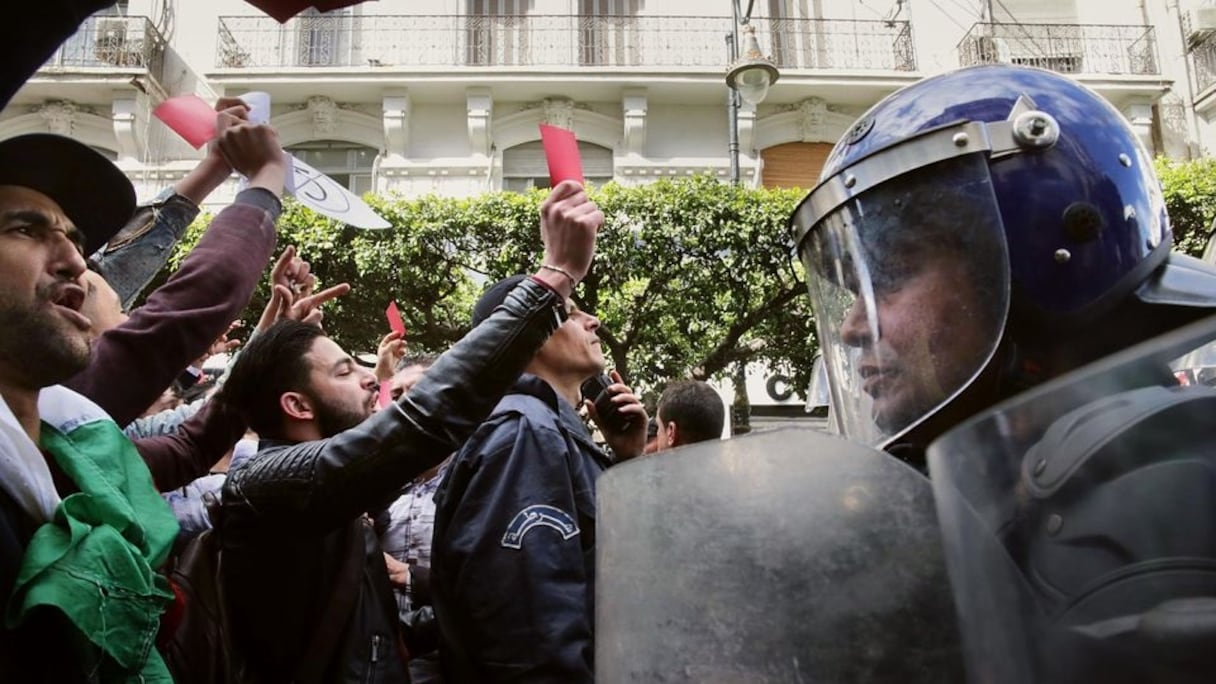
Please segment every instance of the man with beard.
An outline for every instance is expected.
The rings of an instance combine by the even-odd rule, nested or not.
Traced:
[[[65,137],[39,134],[0,141],[0,362],[0,589],[6,623],[0,630],[0,682],[74,682],[96,677],[169,681],[164,664],[149,646],[158,629],[162,609],[173,596],[155,569],[165,560],[178,529],[171,513],[163,504],[140,457],[109,416],[90,400],[59,385],[88,365],[90,321],[78,311],[83,301],[84,254],[94,251],[125,223],[134,208],[134,192],[128,180],[105,157]],[[55,656],[40,656],[51,646]]]
[[[400,642],[397,610],[382,552],[365,512],[382,508],[404,485],[451,454],[480,423],[566,316],[565,302],[575,283],[587,273],[602,215],[576,182],[559,183],[541,206],[541,229],[546,252],[542,268],[511,291],[485,322],[445,353],[417,384],[386,409],[378,411],[376,378],[316,328],[290,321],[280,322],[247,344],[217,399],[238,408],[262,439],[258,455],[228,475],[217,525],[222,543],[221,579],[234,644],[247,676],[254,681],[409,682]]]

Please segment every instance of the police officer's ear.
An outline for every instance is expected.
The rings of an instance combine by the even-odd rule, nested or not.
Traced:
[[[304,421],[314,420],[316,416],[310,399],[305,394],[298,392],[285,392],[280,397],[279,401],[280,407],[283,413],[288,419]]]
[[[666,434],[666,442],[669,448],[681,445],[680,434],[678,423],[673,420],[663,423],[663,428]]]

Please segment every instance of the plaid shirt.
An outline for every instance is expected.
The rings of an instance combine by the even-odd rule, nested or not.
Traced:
[[[401,496],[388,507],[389,521],[381,538],[382,550],[393,557],[412,566],[429,568],[431,564],[431,551],[435,511],[434,495],[447,469],[446,461],[433,477],[423,482],[415,482],[406,487]],[[395,590],[400,611],[408,611],[413,609],[411,591]]]

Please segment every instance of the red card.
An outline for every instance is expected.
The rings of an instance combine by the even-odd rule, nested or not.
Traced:
[[[389,325],[391,331],[399,333],[404,338],[406,331],[405,326],[397,305],[395,301],[390,301],[386,311],[386,315]]]
[[[382,408],[387,406],[392,402],[391,391],[391,383],[388,381],[384,381],[380,383],[379,388],[378,405]]]
[[[172,97],[164,101],[154,109],[153,114],[194,147],[198,149],[214,138],[216,133],[216,120],[217,114],[214,108],[195,94]]]
[[[572,131],[540,123],[541,138],[547,161],[552,185],[555,186],[562,181],[569,179],[584,183],[581,160],[576,139]]]

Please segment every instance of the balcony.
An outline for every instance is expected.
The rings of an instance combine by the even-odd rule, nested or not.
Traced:
[[[1192,49],[1191,56],[1193,60],[1196,83],[1196,90],[1201,96],[1216,84],[1216,38],[1209,38]]]
[[[1043,68],[1071,75],[1136,76],[1157,76],[1161,74],[1153,26],[1130,25],[1039,24],[976,23],[958,44],[960,64],[964,66],[994,63],[1006,63]]]
[[[462,68],[584,68],[610,70],[712,71],[717,78],[729,62],[724,37],[732,28],[729,17],[672,16],[622,17],[564,15],[436,15],[428,16],[331,16],[299,17],[282,26],[267,17],[220,17],[217,65],[218,69],[383,68],[418,70]],[[913,71],[916,67],[908,22],[829,20],[795,20],[755,18],[753,23],[782,69],[830,70]]]
[[[86,72],[112,73],[118,70],[148,73],[160,84],[165,60],[166,41],[146,17],[93,16],[86,19],[78,31],[66,40],[38,72],[38,76]]]

